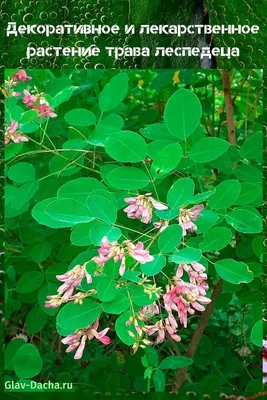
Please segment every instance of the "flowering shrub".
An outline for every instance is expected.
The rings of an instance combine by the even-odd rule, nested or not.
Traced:
[[[177,89],[176,82],[163,90],[164,105],[161,111],[151,106],[158,96],[148,80],[161,78],[161,72],[151,72],[144,89],[144,80],[133,83],[136,72],[69,71],[57,77],[50,71],[20,71],[8,71],[3,89],[6,99],[6,124],[5,137],[7,168],[6,202],[7,236],[7,250],[10,254],[7,272],[11,298],[7,315],[11,317],[21,302],[33,307],[26,316],[26,335],[35,335],[43,331],[52,333],[54,326],[66,353],[76,360],[89,360],[99,341],[101,354],[107,354],[122,345],[123,352],[141,357],[148,391],[152,382],[156,391],[165,391],[165,370],[175,370],[189,367],[198,368],[197,357],[184,350],[197,330],[197,320],[204,321],[212,312],[242,309],[243,299],[254,308],[250,298],[257,289],[262,261],[261,216],[257,209],[261,204],[261,143],[260,120],[244,134],[241,124],[237,137],[237,145],[230,143],[219,113],[211,131],[205,132],[206,104],[202,88],[186,89],[186,78]],[[43,364],[39,351],[40,343],[33,341],[25,345],[25,338],[19,337],[6,346],[14,360],[11,367],[20,379],[29,379],[39,374]],[[251,347],[260,342],[259,313],[250,313],[245,343]],[[28,355],[35,367],[28,370],[22,369],[23,358]],[[162,349],[167,349],[167,357],[160,362],[157,358]],[[218,327],[226,323],[218,315]],[[142,118],[148,109],[153,115]],[[192,71],[196,80],[202,74]],[[13,298],[13,290],[18,294],[19,299]],[[141,89],[143,97],[136,98]]]

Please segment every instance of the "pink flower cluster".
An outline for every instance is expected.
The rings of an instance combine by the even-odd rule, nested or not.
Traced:
[[[94,262],[99,265],[102,266],[108,261],[113,258],[115,262],[121,261],[119,272],[122,277],[124,273],[126,268],[126,257],[127,255],[131,257],[141,264],[153,261],[154,257],[149,254],[149,251],[144,249],[144,245],[142,242],[138,242],[135,246],[130,240],[125,240],[120,244],[116,241],[110,243],[108,239],[105,235],[101,242],[101,246],[98,250],[99,255],[93,258]]]
[[[20,81],[26,83],[24,82],[28,82],[27,81],[32,79],[32,77],[28,76],[27,75],[26,71],[24,70],[19,70],[18,72],[12,75],[12,80],[18,83]]]
[[[41,94],[31,94],[28,90],[24,90],[23,92],[24,94],[23,103],[29,108],[37,110],[39,113],[39,118],[44,117],[44,118],[49,117],[54,118],[58,116],[54,112],[54,110],[44,98]]]
[[[128,218],[133,219],[138,219],[140,218],[143,223],[148,224],[151,222],[153,209],[154,208],[158,210],[165,210],[169,208],[161,203],[155,200],[151,197],[151,193],[149,193],[144,195],[140,195],[136,197],[125,198],[124,201],[130,205],[123,210],[127,213]]]
[[[201,211],[205,208],[203,204],[200,204],[195,206],[190,209],[181,208],[179,218],[178,216],[179,223],[183,230],[183,236],[186,236],[187,231],[191,232],[192,233],[197,230],[197,226],[192,222],[197,220],[199,216]]]
[[[69,335],[60,341],[64,344],[66,344],[69,346],[66,350],[67,353],[76,350],[74,357],[74,359],[79,359],[82,357],[85,347],[87,338],[89,341],[95,338],[101,342],[106,345],[110,344],[111,340],[106,334],[110,328],[106,328],[100,332],[96,332],[99,326],[99,321],[97,320],[90,326],[86,328],[78,330],[74,333]]]
[[[6,130],[5,133],[5,137],[4,142],[6,146],[10,141],[13,141],[14,143],[27,142],[28,142],[28,138],[21,134],[18,130],[19,125],[18,122],[13,120],[10,125]]]
[[[208,289],[207,276],[205,273],[205,268],[202,264],[194,262],[189,265],[181,264],[178,268],[174,280],[175,284],[167,287],[167,292],[163,297],[165,309],[168,313],[168,317],[170,321],[174,322],[173,311],[177,311],[180,322],[186,329],[187,325],[187,318],[188,314],[193,315],[195,310],[202,311],[206,310],[202,304],[208,304],[212,301],[205,296]],[[186,282],[181,279],[184,270],[187,272],[189,277],[190,282]]]
[[[13,74],[11,80],[10,78],[4,82],[3,88],[2,90],[6,98],[7,97],[11,96],[12,97],[18,97],[22,94],[20,92],[16,92],[14,91],[14,87],[18,85],[20,81],[24,83],[32,79],[31,77],[27,76],[26,72],[23,70],[19,70],[17,73]]]
[[[77,302],[81,303],[83,299],[89,295],[85,293],[79,293],[72,295],[77,286],[79,286],[84,278],[86,278],[88,284],[92,282],[92,278],[90,274],[86,271],[86,264],[83,265],[78,265],[69,271],[62,275],[58,275],[56,276],[59,281],[64,282],[58,289],[58,294],[56,295],[47,296],[48,301],[46,301],[45,306],[47,308],[54,308],[58,307],[62,304],[71,301]]]

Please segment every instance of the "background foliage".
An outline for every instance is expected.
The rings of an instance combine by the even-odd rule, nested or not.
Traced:
[[[122,235],[132,239],[137,238],[131,230],[148,234],[139,220],[128,220],[122,209],[125,204],[122,199],[137,190],[142,193],[150,192],[173,209],[187,201],[192,204],[193,192],[179,202],[183,182],[193,182],[198,201],[206,204],[204,216],[198,221],[198,235],[186,241],[193,253],[202,249],[208,269],[209,282],[212,291],[220,276],[223,280],[222,293],[217,299],[208,326],[193,357],[182,391],[239,393],[256,393],[261,387],[261,365],[259,356],[261,346],[261,297],[259,292],[262,271],[261,205],[262,99],[261,98],[262,73],[257,70],[231,72],[232,100],[234,105],[236,147],[229,143],[223,92],[223,83],[219,71],[127,71],[119,74],[115,71],[72,70],[35,70],[26,72],[32,77],[32,81],[19,84],[18,91],[35,85],[54,108],[58,118],[38,119],[37,115],[23,105],[21,98],[6,98],[6,123],[9,125],[13,119],[20,123],[20,131],[30,140],[26,143],[10,143],[6,146],[6,379],[75,382],[76,390],[142,392],[148,390],[144,372],[151,366],[158,375],[164,370],[166,376],[166,392],[173,387],[177,366],[165,372],[165,368],[157,369],[157,364],[176,354],[177,349],[183,355],[197,327],[200,314],[193,315],[188,328],[180,331],[182,340],[175,348],[167,341],[156,347],[157,352],[152,358],[147,351],[140,350],[133,357],[129,347],[115,335],[115,323],[121,310],[108,317],[104,316],[105,322],[111,328],[112,344],[106,348],[97,342],[87,347],[82,361],[74,361],[71,354],[65,354],[56,329],[56,310],[44,308],[45,295],[55,293],[58,286],[55,276],[94,256],[103,234],[102,228],[98,231],[89,220],[86,221],[86,211],[77,213],[77,198],[84,202],[83,194],[88,192],[86,187],[77,188],[79,177],[95,178],[105,186],[110,194],[96,199],[104,214],[94,216],[106,224],[105,229],[116,224],[110,237]],[[119,130],[135,132],[143,145],[138,145],[138,156],[136,160],[129,149],[105,140]],[[183,113],[186,121],[186,129],[179,113],[182,110],[177,89],[186,89],[201,101],[202,113],[195,101],[189,102]],[[45,200],[62,196],[72,199],[58,205]],[[171,148],[178,142],[181,154],[169,157]],[[151,390],[163,390],[157,386],[163,379],[152,379]],[[174,260],[169,260],[163,269],[172,274]],[[159,284],[166,284],[164,276],[155,276]],[[157,241],[150,252],[159,254]],[[27,336],[27,345],[24,338],[16,338],[19,333]],[[17,71],[6,70],[7,78]],[[179,185],[173,196],[173,184]],[[191,129],[196,120],[197,128]],[[225,263],[219,260],[233,260]]]

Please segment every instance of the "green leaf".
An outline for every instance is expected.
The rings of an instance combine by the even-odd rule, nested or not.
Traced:
[[[163,269],[166,264],[166,258],[162,255],[158,254],[160,255],[154,255],[154,260],[145,264],[141,264],[141,266],[140,266],[143,273],[149,277],[152,276],[156,275]]]
[[[27,182],[32,181],[35,179],[35,169],[32,164],[23,162],[20,162],[11,166],[9,169],[8,174],[8,178],[17,183],[23,183]]]
[[[216,159],[226,152],[230,145],[228,141],[218,138],[210,137],[206,137],[201,139],[193,146],[189,152],[189,157],[194,161],[198,163],[204,163],[209,162]]]
[[[88,223],[84,223],[76,225],[74,229],[72,230],[70,238],[71,243],[75,246],[87,246],[91,244],[92,244],[92,240],[90,236],[90,232],[92,228],[93,228],[95,224],[99,224],[95,220]]]
[[[106,302],[112,301],[116,297],[117,291],[114,281],[112,281],[106,278],[104,278],[98,283],[97,288],[97,292],[98,296],[101,301]]]
[[[12,204],[17,210],[21,208],[28,201],[33,198],[33,197],[39,188],[39,182],[37,181],[32,181],[24,184],[19,188],[17,192],[17,196],[12,203]]]
[[[145,159],[147,151],[147,146],[145,140],[139,135],[133,132],[129,131],[119,131],[109,135],[105,144],[105,148],[108,155],[114,159],[120,162],[129,162],[134,163],[143,161]]]
[[[130,190],[141,189],[148,185],[149,181],[147,174],[143,171],[134,167],[117,167],[111,170],[107,175],[107,179],[110,184],[114,187],[118,189],[125,190]]]
[[[262,157],[263,147],[263,136],[262,132],[259,132],[247,138],[241,147],[241,155],[243,158],[250,159],[255,159],[259,161],[261,161]]]
[[[21,117],[20,121],[23,122],[29,122],[38,121],[38,117],[39,113],[38,110],[32,109],[25,112],[21,115]]]
[[[43,361],[37,348],[32,344],[25,344],[19,348],[14,357],[13,363],[15,372],[17,376],[21,379],[31,378],[37,375],[41,372],[43,365]]]
[[[247,283],[251,282],[253,278],[253,274],[249,269],[249,268],[245,263],[230,259],[225,259],[219,261],[215,263],[215,268],[218,275],[224,280],[233,284]]]
[[[159,177],[160,177],[167,174],[177,167],[180,161],[182,156],[182,149],[180,145],[176,143],[173,143],[166,146],[160,151],[157,154],[153,161],[151,168],[151,173],[154,178]]]
[[[72,199],[57,199],[47,205],[45,211],[47,215],[56,221],[70,224],[72,226],[81,223],[91,222],[94,218],[91,211],[82,203],[76,200]]]
[[[158,353],[156,349],[152,347],[148,346],[145,350],[146,359],[147,359],[149,365],[155,367],[159,366],[158,365],[159,360],[158,357]]]
[[[70,330],[74,332],[78,329],[84,328],[90,325],[97,320],[101,312],[101,305],[93,300],[85,298],[82,304],[67,303],[60,311],[57,316],[57,324],[63,329]]]
[[[24,145],[24,142],[19,142],[21,143],[9,143],[5,148],[4,156],[6,161],[10,160],[11,158],[20,153]]]
[[[263,255],[263,237],[261,236],[254,238],[252,242],[252,245],[254,253],[258,256],[257,257],[261,259]]]
[[[90,212],[93,217],[107,223],[108,224],[114,224],[117,218],[117,210],[113,202],[105,197],[103,197],[99,195],[93,195],[93,194],[87,197],[87,206]]]
[[[234,173],[237,179],[241,181],[249,182],[254,183],[262,183],[262,174],[261,170],[251,165],[250,165],[243,164],[238,166],[234,169]]]
[[[241,190],[240,194],[235,202],[236,205],[244,205],[252,203],[259,198],[262,194],[262,187],[259,185],[253,183],[243,182],[245,183],[241,183]]]
[[[100,94],[99,101],[99,107],[102,113],[111,110],[115,108],[122,102],[126,95],[128,90],[128,73],[123,72],[116,75],[111,79],[109,83],[106,84],[104,88]]]
[[[89,194],[96,190],[107,190],[106,186],[95,178],[81,177],[83,178],[78,178],[67,182],[60,187],[56,195],[60,198],[68,198],[80,201],[80,202],[85,203],[87,199]]]
[[[69,87],[65,88],[56,94],[53,98],[51,104],[52,107],[55,108],[67,101],[71,98],[72,94],[75,89],[75,87]]]
[[[196,224],[197,228],[197,233],[200,234],[204,233],[211,229],[216,223],[217,222],[219,217],[218,216],[215,212],[205,209],[203,210],[202,210],[198,218],[194,223]]]
[[[262,231],[262,221],[259,215],[249,210],[240,208],[238,208],[226,215],[226,220],[229,225],[230,225],[239,232],[250,234],[259,233]]]
[[[174,209],[178,208],[187,203],[188,200],[194,195],[195,185],[192,179],[188,178],[181,178],[174,183],[170,189],[167,195],[167,202],[170,207]]]
[[[15,355],[19,348],[23,346],[26,343],[24,339],[19,338],[15,338],[8,343],[5,349],[4,356],[4,369],[7,370],[14,370],[13,361]]]
[[[182,235],[182,229],[180,225],[176,224],[168,227],[161,233],[158,240],[158,244],[159,248],[162,253],[168,253],[172,251],[177,247],[179,246],[181,241]]]
[[[262,347],[263,343],[263,322],[264,321],[260,320],[253,325],[251,333],[251,340],[256,346],[261,347]]]
[[[161,393],[159,392],[165,392],[166,381],[164,372],[162,370],[158,369],[156,369],[152,377],[155,388],[155,392]]]
[[[76,108],[78,109],[73,109],[67,112],[64,117],[65,121],[70,125],[79,126],[85,127],[83,126],[90,126],[95,124],[96,122],[96,116],[90,111],[86,109],[82,108]]]
[[[44,241],[43,243],[39,243],[35,245],[31,248],[31,256],[32,260],[36,262],[38,264],[42,262],[48,258],[51,253],[52,249],[52,245],[48,242],[46,242]]]
[[[121,237],[121,231],[119,228],[111,226],[105,223],[101,222],[97,222],[91,227],[89,235],[91,240],[91,241],[94,245],[99,246],[101,243],[103,237],[107,235],[109,242],[116,241]]]
[[[105,313],[112,314],[119,314],[125,311],[129,308],[129,300],[126,294],[123,293],[119,291],[117,291],[116,297],[112,301],[103,303],[102,306],[103,306],[103,310]]]
[[[241,186],[239,182],[236,180],[231,179],[233,180],[227,180],[219,184],[215,189],[215,193],[210,197],[209,202],[209,206],[213,209],[220,209],[229,207],[234,204],[239,195],[241,190]]]
[[[32,211],[32,215],[35,220],[41,225],[45,225],[51,228],[60,228],[72,226],[72,224],[64,222],[60,222],[55,220],[49,216],[46,212],[46,210],[47,206],[57,200],[59,199],[55,198],[49,198],[45,200],[44,200],[37,204],[35,206]]]
[[[177,140],[175,136],[173,136],[167,128],[166,125],[159,123],[154,123],[156,124],[148,125],[142,129],[140,129],[140,133],[146,138],[150,140],[170,140],[175,141]]]
[[[180,89],[173,94],[169,99],[166,105],[164,112],[164,120],[165,124],[171,133],[175,136],[179,138],[184,140],[190,136],[194,131],[198,125],[200,121],[202,113],[202,109],[201,104],[198,98],[192,91],[185,89]]]
[[[29,293],[34,291],[39,288],[42,284],[44,280],[44,276],[41,272],[37,271],[31,271],[26,273],[19,279],[17,283],[16,290],[19,293]]]
[[[116,333],[121,340],[123,342],[127,345],[129,346],[134,344],[135,342],[135,338],[131,337],[128,333],[128,331],[130,331],[136,335],[136,331],[134,327],[134,324],[127,326],[126,323],[132,316],[131,311],[127,311],[120,315],[120,316],[116,321],[115,325],[115,329]]]
[[[200,245],[201,250],[204,252],[219,250],[220,250],[226,247],[230,242],[232,238],[232,233],[230,229],[225,227],[216,227],[204,234],[204,240]]]
[[[160,363],[159,368],[164,370],[171,369],[176,369],[186,367],[192,364],[193,362],[193,360],[189,358],[182,356],[170,356],[166,358]]]
[[[202,254],[201,250],[192,247],[188,247],[178,251],[172,255],[169,259],[170,262],[173,262],[177,264],[189,264],[192,262],[196,262],[200,260],[202,256]]]
[[[48,315],[37,306],[35,308],[31,309],[26,318],[26,331],[32,335],[34,335],[39,332],[43,329],[48,319]]]
[[[144,288],[140,286],[132,284],[128,286],[132,301],[135,304],[138,306],[143,306],[152,304],[156,300],[156,296],[154,295],[150,298],[148,294],[144,292]]]

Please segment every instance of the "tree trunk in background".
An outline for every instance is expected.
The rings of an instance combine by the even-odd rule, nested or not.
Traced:
[[[129,23],[134,24],[138,29],[142,25],[186,25],[203,23],[203,19],[202,10],[197,7],[197,3],[203,3],[195,0],[129,0]],[[170,47],[174,48],[179,47],[199,47],[206,46],[205,39],[195,34],[192,35],[188,34],[179,37],[175,35],[144,34],[139,36],[139,47],[149,47],[151,50],[151,57],[143,57],[141,68],[200,68],[200,57],[160,57],[162,56],[155,57],[156,47]]]
[[[224,91],[224,95],[226,111],[227,120],[228,134],[228,139],[230,143],[234,146],[236,146],[235,124],[234,119],[233,104],[231,92],[231,85],[229,71],[227,70],[223,70],[222,72],[222,76]]]

